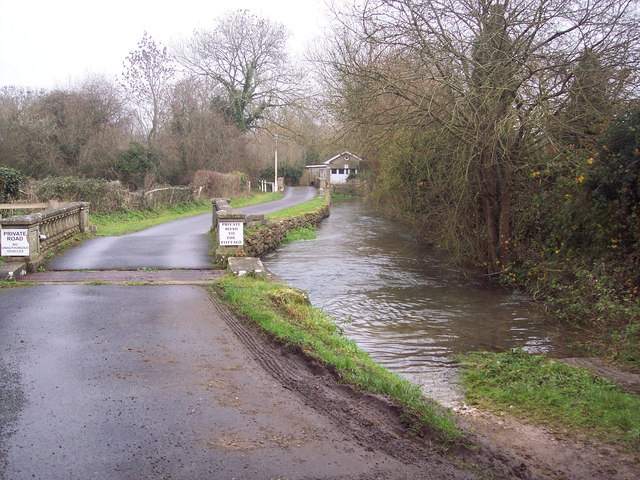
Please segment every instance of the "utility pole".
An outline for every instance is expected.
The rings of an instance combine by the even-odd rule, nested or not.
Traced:
[[[278,159],[277,150],[278,134],[274,132],[275,148],[275,158],[274,179],[274,192],[278,192]]]

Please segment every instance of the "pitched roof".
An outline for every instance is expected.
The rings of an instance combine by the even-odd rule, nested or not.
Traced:
[[[348,151],[345,151],[335,156],[324,162],[325,165],[328,165],[337,159],[344,156],[348,156],[355,159],[359,161],[362,161],[362,159],[356,155],[355,155]]]

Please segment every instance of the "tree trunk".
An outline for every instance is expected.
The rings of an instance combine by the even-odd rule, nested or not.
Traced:
[[[495,169],[487,165],[487,153],[483,152],[480,158],[480,162],[478,170],[478,175],[480,187],[480,196],[484,212],[486,227],[486,251],[490,263],[489,267],[489,271],[494,271],[499,264],[498,248],[499,240],[499,223],[500,207],[497,192],[498,180]]]
[[[488,154],[482,153],[478,173],[480,192],[486,225],[486,253],[490,262],[489,271],[496,271],[504,267],[508,261],[511,244],[511,226],[510,222],[511,208],[512,173],[510,166],[489,166],[486,160]]]
[[[511,202],[512,172],[510,167],[506,165],[504,175],[501,184],[501,192],[499,224],[499,244],[498,248],[499,260],[503,266],[507,264],[509,259],[509,254],[511,247],[511,224],[510,226]]]

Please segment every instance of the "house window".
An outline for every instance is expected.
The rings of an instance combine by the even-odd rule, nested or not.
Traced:
[[[344,174],[344,169],[339,169],[339,174]]]
[[[337,169],[332,169],[331,172],[333,174],[337,174]]]

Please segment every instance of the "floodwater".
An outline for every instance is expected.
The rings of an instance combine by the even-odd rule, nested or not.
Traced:
[[[267,269],[296,287],[307,291],[312,304],[333,316],[347,335],[379,363],[419,385],[426,394],[451,407],[463,401],[454,354],[482,349],[491,351],[522,347],[527,351],[558,356],[565,354],[562,333],[558,326],[545,321],[542,312],[524,299],[494,286],[483,276],[470,277],[451,265],[443,255],[432,249],[416,243],[403,227],[373,214],[358,200],[340,200],[333,203],[330,216],[319,225],[317,240],[294,242],[261,258]]]

